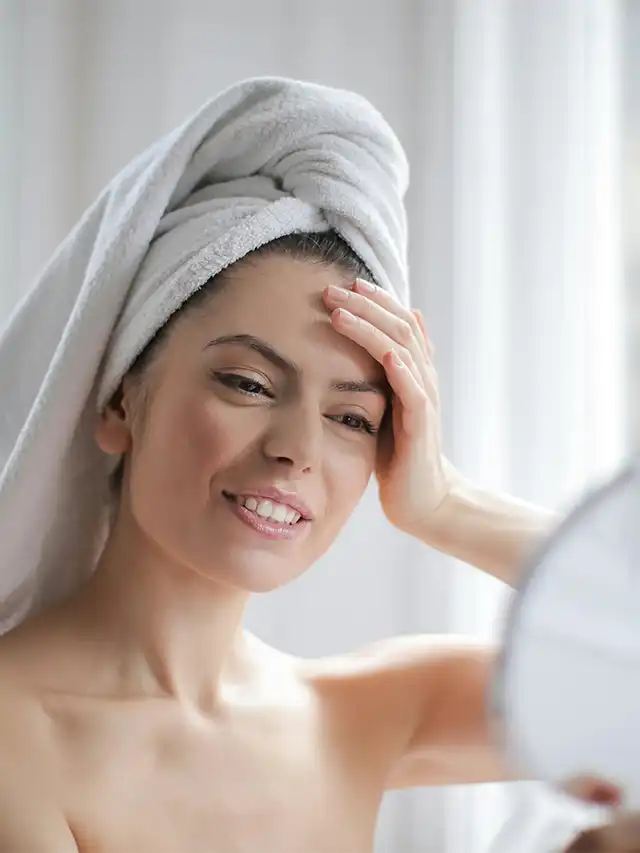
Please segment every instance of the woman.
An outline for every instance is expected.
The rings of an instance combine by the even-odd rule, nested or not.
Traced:
[[[246,192],[229,166],[221,112],[202,123],[216,130],[188,156],[194,162],[216,148],[215,158],[179,201],[180,169],[166,193],[150,193],[149,162],[161,162],[152,179],[166,188],[171,161],[164,154],[138,164],[121,180],[102,207],[92,209],[62,253],[64,277],[54,265],[44,286],[14,319],[0,357],[27,327],[32,342],[46,298],[59,314],[43,318],[40,332],[53,328],[54,358],[43,367],[0,484],[4,519],[12,511],[6,498],[28,483],[49,543],[66,545],[53,556],[42,546],[34,559],[29,538],[41,535],[35,524],[14,533],[10,553],[25,556],[19,568],[7,562],[7,620],[13,627],[0,639],[2,774],[0,785],[0,853],[160,851],[370,851],[380,797],[394,787],[508,779],[489,734],[484,701],[494,653],[473,643],[407,636],[326,660],[300,660],[264,645],[241,626],[250,593],[272,590],[303,573],[332,543],[375,474],[385,515],[402,531],[512,583],[523,555],[554,520],[544,511],[482,492],[466,482],[440,455],[437,389],[429,341],[419,315],[369,279],[387,282],[394,255],[384,253],[392,227],[357,212],[358,198],[334,206],[349,222],[310,233],[279,218],[276,231],[248,251],[236,241],[277,204],[289,174],[264,190],[274,164],[246,170],[261,194],[247,226]],[[96,562],[85,566],[86,582],[70,570],[90,522],[98,530],[86,484],[108,471],[112,488],[110,523]],[[231,241],[233,257],[214,261],[186,297],[174,234],[198,220],[208,259]],[[136,242],[140,199],[161,213],[124,278],[112,248]],[[323,172],[341,176],[347,141],[363,133],[365,111],[335,144],[336,157],[317,167],[332,139],[319,148],[304,180]],[[255,111],[262,89],[253,85],[223,101],[225,122]],[[314,117],[333,107],[333,96],[309,86],[301,92]],[[40,448],[54,448],[55,461],[41,466],[38,492],[27,476]],[[124,280],[127,291],[124,306],[104,318],[104,299]],[[211,227],[241,207],[226,243]],[[386,214],[394,199],[369,194],[362,204]],[[159,322],[149,307],[160,293],[162,305],[184,287]],[[300,140],[277,157],[299,168]],[[297,84],[280,80],[274,89],[288,102]],[[109,328],[108,344],[91,339],[96,328]],[[125,223],[110,243],[104,236],[115,222]],[[325,192],[322,211],[330,219],[332,196]],[[288,116],[303,125],[298,103]],[[32,507],[24,500],[20,510],[33,520]]]

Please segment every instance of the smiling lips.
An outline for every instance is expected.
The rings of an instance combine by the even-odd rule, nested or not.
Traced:
[[[280,503],[269,499],[253,496],[239,495],[235,497],[236,502],[262,518],[271,522],[291,524],[297,523],[301,517],[301,513],[285,503]]]
[[[255,531],[270,539],[290,539],[298,538],[306,529],[310,522],[310,518],[304,518],[298,510],[286,503],[281,503],[275,500],[261,496],[247,495],[235,495],[228,493],[223,493],[231,509],[238,518]],[[299,507],[303,509],[302,505],[297,501]]]

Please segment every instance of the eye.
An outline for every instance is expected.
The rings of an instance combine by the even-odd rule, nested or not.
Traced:
[[[254,397],[265,396],[273,399],[273,395],[266,386],[254,379],[242,375],[231,373],[225,373],[214,371],[212,375],[214,379],[224,386],[235,390],[244,395]]]
[[[351,414],[346,414],[344,415],[335,416],[334,419],[353,431],[358,432],[362,432],[374,436],[378,434],[379,428],[373,424],[370,420],[363,416]]]

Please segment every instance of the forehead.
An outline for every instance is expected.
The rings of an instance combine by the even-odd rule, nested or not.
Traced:
[[[229,271],[224,287],[205,301],[184,333],[185,341],[192,334],[212,338],[232,334],[250,334],[263,339],[302,365],[326,360],[327,366],[348,368],[349,364],[373,379],[382,373],[382,368],[367,351],[335,330],[330,321],[330,315],[322,296],[324,288],[331,284],[348,288],[353,277],[337,267],[275,255],[256,259]]]
[[[272,255],[254,259],[247,263],[241,263],[227,273],[229,282],[216,300],[219,316],[233,319],[259,315],[262,320],[276,323],[281,320],[304,322],[311,315],[320,313],[328,317],[322,298],[322,290],[329,285],[348,286],[353,278],[338,267],[311,261],[300,260],[282,255]]]

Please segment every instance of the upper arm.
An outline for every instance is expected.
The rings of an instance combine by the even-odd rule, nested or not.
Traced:
[[[466,638],[451,636],[417,635],[397,637],[374,644],[350,658],[348,677],[350,705],[361,709],[361,719],[367,719],[369,736],[377,746],[384,742],[389,768],[387,788],[479,782],[500,781],[512,778],[503,764],[490,717],[488,696],[496,657],[495,647]]]
[[[389,788],[396,788],[432,784],[454,784],[505,781],[516,778],[505,767],[491,716],[489,696],[497,653],[495,647],[464,639],[419,637],[414,639],[412,654],[408,654],[408,665],[414,669],[405,686],[414,697],[408,697],[415,707],[415,716],[406,745],[393,766],[389,781]]]

